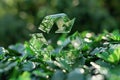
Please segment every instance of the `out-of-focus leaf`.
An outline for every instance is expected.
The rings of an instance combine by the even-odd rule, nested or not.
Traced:
[[[120,41],[120,32],[117,30],[116,30],[112,32],[109,37],[113,40],[116,41]]]
[[[9,61],[4,63],[0,62],[1,65],[0,66],[0,73],[9,71],[11,69],[17,65],[17,62],[11,62]]]
[[[28,61],[30,62],[25,62],[22,64],[22,68],[20,68],[24,71],[29,71],[33,70],[36,66],[35,63]]]
[[[19,53],[24,55],[24,52],[25,48],[23,44],[19,43],[15,44],[17,45],[10,45],[9,48],[10,49]]]
[[[6,52],[6,50],[2,47],[0,47],[0,59],[3,59]]]
[[[56,70],[54,74],[53,75],[51,80],[64,80],[65,78],[65,74],[60,70]]]
[[[58,62],[60,65],[57,65],[64,70],[64,69],[68,71],[71,71],[71,65],[70,67],[71,63],[64,59],[59,59]]]
[[[104,75],[104,78],[105,76],[107,80],[119,80],[120,79],[119,75],[120,77],[120,71],[119,73],[120,67],[119,69],[120,65],[112,67],[108,66],[110,67],[102,65],[99,65],[93,62],[91,62],[91,65],[102,74]]]
[[[31,80],[30,75],[30,73],[28,72],[23,72],[22,75],[21,74],[18,78],[18,80]]]
[[[68,74],[67,80],[84,80],[84,75],[81,70],[82,69],[77,68],[79,69],[76,69],[72,71]]]
[[[75,32],[72,36],[70,36],[71,43],[75,49],[81,50],[79,49],[84,50],[88,48],[88,46],[85,42],[81,37],[80,33],[79,32]]]
[[[120,61],[120,45],[119,44],[117,45],[111,45],[107,52],[105,52],[99,53],[99,51],[96,55],[100,58],[104,59],[106,61],[116,64]]]
[[[39,70],[34,70],[33,73],[35,76],[38,76],[46,78],[48,77],[48,74],[43,72]]]

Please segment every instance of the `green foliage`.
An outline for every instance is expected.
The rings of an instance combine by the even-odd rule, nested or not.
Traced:
[[[3,47],[0,47],[0,59],[3,59],[5,55],[6,51]]]
[[[20,76],[19,75],[18,80],[31,80],[30,75],[30,73],[29,72],[25,72]]]
[[[115,41],[120,41],[120,35],[118,30],[114,31],[113,31],[111,35],[110,33],[110,38]]]
[[[104,51],[100,53],[97,53],[96,55],[101,58],[109,62],[117,64],[120,60],[120,45],[110,45],[110,48],[109,49]]]
[[[68,33],[71,29],[72,26],[74,22],[74,18],[73,21],[69,26],[65,26],[66,27],[69,27],[69,29],[63,28],[62,29],[63,33],[58,39],[57,38],[57,43],[52,43],[41,33],[35,33],[31,35],[31,39],[30,40],[25,42],[24,44],[18,43],[15,45],[11,45],[6,49],[2,47],[0,47],[0,79],[7,80],[90,80],[97,80],[95,79],[102,80],[119,80],[120,78],[120,71],[119,73],[120,67],[120,47],[119,40],[118,36],[120,33],[116,31],[112,33],[105,31],[99,35],[95,35],[94,33],[87,31],[82,32],[80,33],[76,31],[76,32],[70,35],[64,33]],[[68,20],[69,23],[69,18],[64,14],[56,14],[51,16],[51,15],[46,17],[51,17],[51,18],[50,22],[53,18],[53,22],[57,23],[61,17],[63,23],[60,22],[60,28],[58,26],[58,30],[62,28],[65,23],[63,19]],[[51,28],[52,28],[51,23],[49,26],[49,18],[47,23],[44,22],[45,18],[41,24],[43,27],[43,23],[45,28],[50,26],[50,28],[46,30],[47,29],[42,28],[41,30],[48,33]],[[50,33],[46,35],[48,36],[52,33]],[[54,47],[53,44],[57,44]]]

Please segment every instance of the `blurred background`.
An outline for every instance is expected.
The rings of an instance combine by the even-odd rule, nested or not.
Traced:
[[[85,30],[92,31],[96,33],[102,32],[102,31],[106,29],[109,31],[111,31],[115,29],[119,29],[120,27],[120,4],[119,6],[120,0],[0,0],[0,46],[6,46],[19,42],[24,42],[24,41],[29,39],[29,34],[36,32],[41,32],[36,28],[38,28],[42,20],[46,15],[60,13],[66,13],[71,19],[75,17],[76,19],[74,26],[72,29],[71,33],[73,33],[77,30],[80,32]]]

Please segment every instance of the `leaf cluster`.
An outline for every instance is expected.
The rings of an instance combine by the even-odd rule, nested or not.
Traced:
[[[119,35],[120,35],[119,31],[115,31],[111,33],[105,31],[99,35],[95,35],[94,33],[87,31],[82,32],[80,33],[76,31],[74,34],[67,36],[68,35],[64,32],[70,32],[71,28],[72,23],[72,26],[74,22],[70,23],[70,24],[65,21],[69,22],[70,19],[64,14],[56,14],[51,16],[47,16],[48,18],[51,17],[51,21],[53,18],[53,24],[58,22],[60,25],[59,30],[62,27],[66,27],[70,28],[64,31],[60,31],[61,33],[63,32],[59,38],[58,39],[55,47],[46,39],[42,33],[36,33],[31,35],[31,39],[30,40],[25,42],[24,44],[18,43],[15,45],[11,45],[6,49],[2,47],[0,47],[0,79],[7,80],[97,80],[119,80],[120,78],[120,71],[119,73],[120,67],[119,69],[120,63],[120,50]],[[39,29],[43,31],[48,33],[50,30],[52,25],[50,24],[48,19],[46,22],[46,16]],[[47,26],[48,28],[50,25],[50,28],[46,30]],[[65,24],[67,26],[62,26]],[[42,27],[45,26],[45,28]]]

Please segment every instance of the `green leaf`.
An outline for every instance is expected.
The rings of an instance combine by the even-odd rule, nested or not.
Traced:
[[[106,61],[116,64],[120,61],[120,45],[118,44],[119,45],[115,44],[117,45],[110,45],[110,48],[106,51],[101,53],[99,52],[95,55],[98,57],[105,60]]]
[[[7,72],[8,71],[17,65],[17,61],[15,62],[11,62],[9,61],[4,63],[0,62],[0,73]]]
[[[17,45],[11,45],[10,44],[9,49],[13,50],[22,54],[24,54],[24,49],[25,49],[23,44],[19,43],[15,44]]]
[[[113,40],[116,41],[120,41],[120,34],[118,30],[116,30],[112,32],[109,37]]]
[[[53,75],[51,80],[64,80],[65,78],[65,74],[60,70],[56,70],[54,74],[55,75]]]
[[[46,78],[48,77],[48,74],[43,72],[44,71],[38,70],[34,70],[32,73],[37,76],[43,77]]]
[[[22,68],[20,68],[24,71],[29,71],[33,70],[36,66],[34,62],[29,61],[27,62],[22,63]]]
[[[84,80],[84,76],[81,70],[84,70],[82,69],[76,68],[75,70],[71,71],[68,75],[67,80]]]
[[[109,54],[108,61],[115,63],[118,63],[120,60],[120,46],[116,46],[116,47],[110,55]]]
[[[0,47],[0,59],[3,59],[5,55],[6,51],[3,47]]]
[[[18,78],[18,80],[31,80],[30,75],[30,73],[28,72],[23,72],[22,75],[21,74]]]

